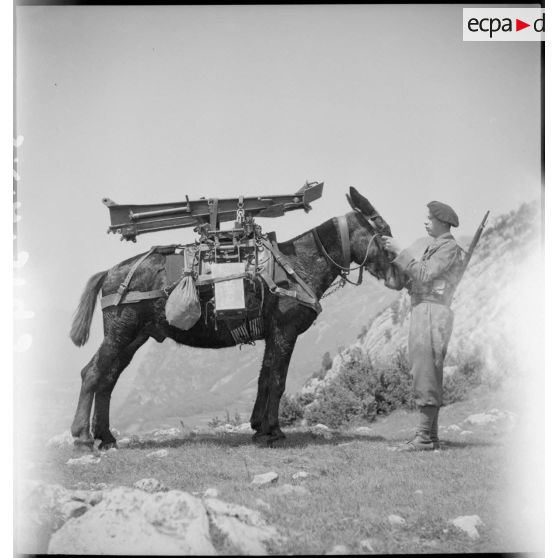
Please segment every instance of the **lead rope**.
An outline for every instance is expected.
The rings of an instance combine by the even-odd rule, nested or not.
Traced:
[[[344,287],[347,282],[356,286],[360,285],[362,278],[362,272],[370,250],[372,243],[378,235],[376,232],[371,238],[368,244],[364,259],[363,259],[362,263],[353,268],[345,268],[336,263],[329,255],[325,249],[321,250],[324,254],[337,268],[341,270],[341,277],[330,286],[322,296],[322,299],[327,297]],[[347,276],[350,271],[359,270],[359,279],[356,283],[349,280]]]

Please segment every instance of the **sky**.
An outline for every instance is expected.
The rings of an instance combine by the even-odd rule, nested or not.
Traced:
[[[106,235],[110,215],[100,200],[107,196],[119,203],[163,203],[203,197],[226,197],[293,193],[306,181],[324,181],[324,194],[309,214],[294,212],[280,219],[260,219],[260,224],[283,241],[350,209],[344,197],[350,185],[359,189],[380,212],[405,246],[424,234],[425,204],[434,199],[451,204],[461,219],[458,235],[472,235],[486,209],[497,215],[540,196],[540,44],[527,42],[463,43],[461,5],[326,6],[25,6],[16,8],[16,130],[24,139],[17,152],[19,215],[17,249],[30,255],[18,273],[26,282],[16,288],[21,310],[35,314],[21,326],[34,340],[19,362],[43,378],[74,378],[96,349],[102,334],[99,310],[94,317],[91,345],[77,350],[67,338],[72,315],[88,277],[156,244],[194,241],[194,232],[185,229],[139,237],[137,244],[120,242],[117,235]]]

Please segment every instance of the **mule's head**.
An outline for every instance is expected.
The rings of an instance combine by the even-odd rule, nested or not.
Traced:
[[[350,232],[351,258],[353,262],[360,264],[364,262],[364,266],[367,271],[377,278],[393,284],[395,280],[399,280],[398,273],[394,266],[389,264],[392,258],[382,246],[381,241],[381,236],[392,236],[391,230],[388,224],[368,200],[354,188],[352,186],[347,197],[353,211],[347,215]]]

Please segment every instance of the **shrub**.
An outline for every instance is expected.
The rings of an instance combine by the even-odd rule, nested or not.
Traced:
[[[358,348],[354,348],[345,356],[338,375],[327,385],[320,390],[314,402],[305,409],[305,418],[312,423],[322,423],[335,428],[347,423],[359,420],[373,421],[377,414],[384,414],[400,406],[412,406],[413,402],[411,382],[407,363],[403,354],[397,353],[395,358],[388,365],[372,364],[367,354]]]
[[[297,395],[284,394],[281,399],[279,409],[279,421],[281,425],[291,425],[303,418],[305,400],[303,396]]]

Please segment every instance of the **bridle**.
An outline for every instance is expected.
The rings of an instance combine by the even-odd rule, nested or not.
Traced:
[[[378,239],[382,232],[374,220],[380,215],[376,212],[371,215],[366,215],[358,208],[353,203],[349,196],[347,196],[352,209],[363,217],[366,225],[371,230],[372,235],[368,243],[365,255],[362,262],[353,268],[350,267],[350,247],[349,230],[346,216],[334,217],[333,221],[340,237],[342,250],[343,266],[333,260],[322,243],[316,228],[313,228],[312,231],[315,241],[320,250],[328,260],[340,270],[341,280],[341,287],[347,282],[356,286],[362,284],[363,274],[363,270],[367,260],[373,241],[381,251],[382,247]],[[355,282],[348,280],[349,272],[359,270],[358,280]]]

